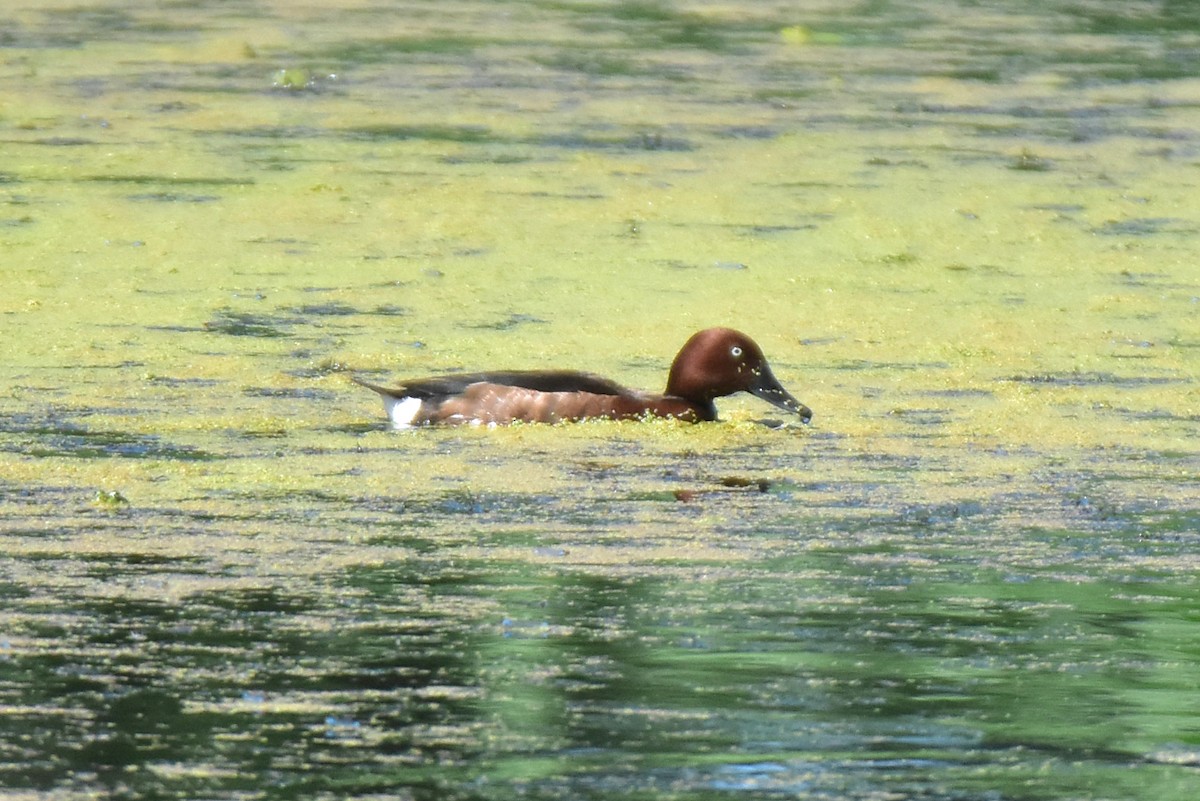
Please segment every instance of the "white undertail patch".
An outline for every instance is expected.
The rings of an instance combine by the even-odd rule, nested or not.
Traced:
[[[421,409],[422,399],[415,397],[394,397],[384,395],[383,400],[385,410],[395,429],[404,429],[413,427]]]

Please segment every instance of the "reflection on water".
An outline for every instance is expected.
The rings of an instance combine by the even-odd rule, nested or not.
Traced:
[[[1129,137],[1142,157],[1187,171],[1198,153],[1191,81],[1200,13],[1190,4],[1017,3],[1005,9],[937,2],[843,4],[523,3],[202,4],[70,3],[0,11],[0,51],[10,86],[39,88],[0,108],[1,137],[17,154],[0,166],[0,236],[12,278],[3,316],[34,331],[11,356],[0,432],[0,787],[21,798],[465,798],[1192,799],[1200,770],[1196,471],[1194,214],[1119,183],[1132,168],[1062,147]],[[608,365],[646,372],[657,313],[687,294],[720,298],[773,269],[762,245],[787,251],[830,229],[837,249],[860,252],[858,286],[831,269],[815,284],[768,284],[740,308],[764,322],[783,304],[852,295],[853,328],[781,327],[812,354],[818,427],[768,432],[744,420],[706,431],[663,427],[388,433],[332,382],[344,352],[419,354],[436,366],[462,366],[448,343],[541,357],[552,339],[609,343]],[[857,192],[904,170],[937,177],[986,163],[1013,180],[1058,175],[1055,193],[1020,198],[1020,219],[1039,221],[1028,242],[983,212],[989,187],[961,189],[942,209],[964,245],[986,239],[989,256],[927,255],[941,237],[882,223]],[[867,131],[900,132],[842,174],[777,169],[727,208],[687,205],[723,145]],[[561,255],[595,218],[634,268],[559,269],[480,228],[492,213],[505,229],[543,215]],[[1102,241],[1102,279],[1027,256],[1031,241],[1069,233]],[[597,335],[574,330],[571,303],[611,288],[614,321]],[[293,217],[271,181],[293,172],[321,215]],[[454,181],[495,165],[528,169],[532,185],[504,174],[475,195]],[[982,324],[935,346],[910,336],[936,318]],[[1062,303],[1041,281],[1056,270],[1096,285]],[[474,262],[495,252],[499,291],[482,291]],[[1100,343],[1070,327],[1081,313],[1104,315]],[[624,186],[639,181],[681,212],[671,217]],[[222,237],[250,209],[272,224]],[[203,271],[179,254],[212,243]],[[31,256],[62,240],[51,268]],[[677,161],[590,163],[633,155]],[[416,157],[381,149],[416,142]],[[841,236],[848,214],[868,225]],[[550,209],[576,214],[556,230]],[[885,201],[900,216],[914,197]]]
[[[1068,531],[1019,531],[996,524],[991,505],[959,517],[945,510],[922,510],[830,535],[846,523],[832,509],[810,510],[799,499],[755,492],[734,499],[757,519],[695,525],[750,557],[746,561],[691,557],[685,544],[668,556],[636,544],[608,545],[632,563],[615,566],[569,530],[530,531],[542,516],[531,510],[514,526],[508,504],[446,502],[450,514],[466,515],[469,541],[430,548],[397,510],[375,519],[394,528],[350,566],[313,572],[287,552],[258,562],[251,574],[227,553],[169,553],[148,541],[125,552],[65,552],[42,531],[10,532],[5,541],[22,552],[20,573],[5,582],[3,781],[8,788],[59,793],[105,787],[125,797],[240,795],[275,797],[365,794],[463,798],[742,793],[840,798],[913,797],[942,798],[1077,797],[1105,788],[1115,797],[1185,798],[1195,781],[1195,747],[1185,739],[1193,716],[1195,580],[1179,581],[1172,564],[1194,562],[1196,518],[1150,528],[1138,517],[1084,520]],[[343,523],[312,532],[298,520],[291,528],[305,559],[326,560],[356,533]],[[229,521],[159,519],[142,523],[168,537],[226,538]],[[640,500],[649,532],[688,525],[678,501]],[[116,533],[130,521],[89,511],[76,523]],[[700,513],[719,516],[730,498],[713,495]]]

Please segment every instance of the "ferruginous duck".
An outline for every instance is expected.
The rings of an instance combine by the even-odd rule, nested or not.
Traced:
[[[639,419],[649,417],[667,417],[689,422],[715,421],[718,414],[713,399],[746,391],[809,422],[813,412],[787,392],[773,374],[758,345],[745,334],[726,328],[710,328],[694,334],[684,345],[672,363],[664,394],[653,394],[632,390],[594,374],[571,371],[519,371],[452,374],[409,381],[395,388],[382,387],[351,377],[353,381],[379,394],[392,425],[398,429],[429,425],[503,425],[515,422],[553,423],[594,419]]]

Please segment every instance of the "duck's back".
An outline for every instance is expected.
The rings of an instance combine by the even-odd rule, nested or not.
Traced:
[[[505,425],[514,422],[550,423],[591,419],[628,419],[650,414],[691,420],[700,419],[692,405],[680,399],[638,393],[610,380],[592,374],[572,371],[504,371],[444,375],[412,381],[393,389],[374,385],[355,378],[356,382],[378,393],[394,426],[398,428],[435,424]]]
[[[474,373],[450,374],[421,379],[406,383],[402,388],[390,391],[424,399],[461,395],[472,385],[483,384],[520,388],[542,392],[582,392],[599,395],[625,395],[632,394],[630,390],[615,382],[590,373],[571,371],[490,371]]]

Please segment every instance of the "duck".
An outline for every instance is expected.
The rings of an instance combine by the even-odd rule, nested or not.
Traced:
[[[386,414],[395,430],[436,425],[472,425],[499,426],[514,423],[559,423],[601,419],[616,420],[671,418],[690,423],[717,421],[714,399],[745,391],[809,423],[813,412],[789,393],[775,377],[760,348],[748,335],[732,329],[719,327],[698,331],[686,341],[671,365],[665,390],[661,395],[638,391],[591,373],[566,370],[502,371],[447,374],[408,381],[392,389],[349,376],[353,382],[379,394]]]

